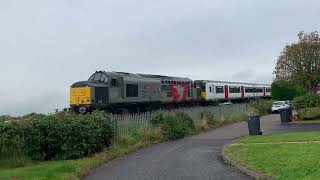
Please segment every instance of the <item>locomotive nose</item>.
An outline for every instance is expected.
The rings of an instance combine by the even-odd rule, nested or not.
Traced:
[[[74,83],[70,88],[70,105],[78,105],[76,106],[83,105],[90,105],[92,100],[92,87],[90,87],[88,83],[84,82],[76,82],[78,83]]]

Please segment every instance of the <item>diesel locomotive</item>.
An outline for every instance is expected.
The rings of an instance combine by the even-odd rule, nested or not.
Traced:
[[[141,74],[122,72],[115,72],[97,71],[86,81],[82,81],[72,84],[70,88],[70,107],[73,111],[82,113],[98,109],[112,112],[135,111],[146,111],[161,108],[166,108],[178,106],[187,106],[197,104],[212,104],[224,101],[242,101],[254,98],[265,98],[271,96],[270,89],[270,85],[216,81],[199,80],[193,81],[188,78],[146,74]]]

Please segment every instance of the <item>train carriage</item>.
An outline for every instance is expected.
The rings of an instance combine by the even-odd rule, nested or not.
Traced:
[[[72,84],[70,91],[70,105],[72,110],[76,111],[85,112],[97,109],[107,110],[113,112],[120,112],[124,110],[144,111],[166,107],[182,106],[202,103],[211,104],[214,102],[229,101],[242,101],[247,99],[271,96],[270,90],[270,86],[265,84],[255,84],[234,82],[199,80],[193,81],[188,78],[146,74],[138,74],[122,72],[113,72],[97,71],[86,81],[82,81]]]
[[[204,80],[197,80],[194,82],[195,86],[200,88],[201,92],[201,99],[205,101],[221,101],[240,100],[244,100],[254,98],[265,97],[269,97],[271,96],[270,89],[270,85],[264,84],[243,83],[239,82],[216,81]]]

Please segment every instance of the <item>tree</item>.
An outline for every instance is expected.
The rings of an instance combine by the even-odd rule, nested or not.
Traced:
[[[277,61],[275,69],[276,80],[281,80],[290,81],[293,83],[304,86],[308,91],[314,93],[316,92],[316,88],[320,81],[320,39],[319,35],[317,31],[309,33],[302,32],[298,33],[298,42],[287,45],[281,53]]]
[[[294,84],[289,81],[279,80],[275,80],[271,85],[271,94],[273,99],[280,100],[291,100],[295,97],[304,95],[305,93],[305,91],[303,87],[299,87],[298,85]]]

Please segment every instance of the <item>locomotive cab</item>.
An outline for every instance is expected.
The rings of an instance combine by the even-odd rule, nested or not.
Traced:
[[[100,71],[95,73],[87,80],[89,81],[83,81],[77,82],[71,85],[70,90],[70,105],[72,110],[76,112],[84,112],[89,111],[93,109],[99,108],[99,106],[103,106],[107,104],[108,102],[108,96],[109,78],[105,72]]]

